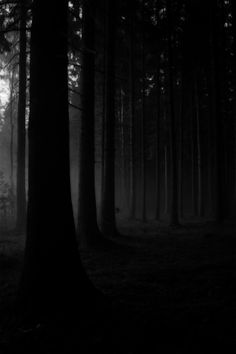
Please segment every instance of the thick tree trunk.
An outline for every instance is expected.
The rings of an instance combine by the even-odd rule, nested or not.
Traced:
[[[67,0],[52,0],[46,4],[40,0],[34,0],[32,14],[33,18],[31,35],[30,96],[29,141],[29,177],[27,235],[24,266],[19,291],[19,305],[23,316],[31,316],[30,320],[43,321],[49,318],[56,319],[61,319],[66,315],[74,315],[79,320],[85,319],[96,306],[95,289],[88,279],[80,263],[76,239],[70,191],[69,132],[67,59]]]
[[[99,243],[101,237],[97,222],[97,216],[95,190],[95,148],[94,144],[95,134],[95,11],[96,1],[91,1],[85,0],[83,3],[83,23],[82,34],[83,38],[82,67],[82,81],[81,85],[82,93],[82,105],[81,122],[80,141],[79,164],[79,191],[78,214],[78,226],[77,224],[80,246],[84,247],[94,246]]]
[[[103,234],[107,236],[113,236],[117,234],[115,211],[115,21],[116,7],[115,1],[106,0],[106,14],[107,18],[106,25],[106,61],[105,84],[106,111],[105,114],[104,141],[104,166],[103,187],[103,191],[101,199],[101,229]]]
[[[26,133],[25,126],[26,122],[25,118],[26,112],[26,87],[27,83],[26,62],[27,58],[26,49],[27,44],[26,29],[25,31],[26,25],[27,10],[26,6],[25,1],[21,1],[20,6],[20,46],[19,69],[19,97],[18,106],[17,129],[17,184],[16,188],[17,216],[17,223],[16,225],[17,231],[21,232],[25,230],[26,218],[26,199],[25,176],[25,160],[26,138]]]

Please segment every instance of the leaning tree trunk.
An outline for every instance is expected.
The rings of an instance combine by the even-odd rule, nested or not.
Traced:
[[[67,68],[68,64],[67,49],[67,0],[52,0],[46,4],[40,0],[34,0],[32,14],[30,81],[29,151],[29,181],[27,227],[27,235],[24,264],[19,293],[19,303],[22,314],[30,316],[31,320],[43,321],[49,319],[63,319],[63,316],[75,314],[77,321],[88,316],[90,311],[94,311],[96,305],[95,296],[96,292],[86,275],[80,262],[76,240],[70,189],[69,134],[68,93],[68,77]],[[53,39],[48,35],[50,33],[54,34]]]
[[[26,110],[26,90],[27,82],[26,63],[27,59],[26,48],[27,44],[26,29],[26,24],[27,10],[25,1],[20,1],[20,46],[19,69],[19,97],[18,106],[17,129],[17,181],[16,192],[17,214],[17,218],[16,225],[17,231],[21,232],[25,229],[26,219],[26,199],[25,176],[25,160],[26,138],[26,133],[25,126],[26,122],[25,118]]]
[[[105,84],[105,97],[106,103],[104,131],[104,162],[103,187],[101,199],[101,227],[102,233],[106,236],[113,236],[117,234],[115,211],[115,13],[116,15],[115,6],[115,1],[106,0],[107,19],[106,24],[106,61]]]
[[[78,228],[79,240],[81,247],[85,247],[94,246],[99,243],[101,236],[97,223],[97,216],[95,190],[95,148],[94,144],[95,134],[95,10],[96,2],[95,0],[91,1],[85,0],[83,3],[83,24],[82,33],[83,39],[82,64],[82,81],[81,85],[82,91],[82,104],[81,123],[80,140],[79,163],[79,191],[78,214]]]

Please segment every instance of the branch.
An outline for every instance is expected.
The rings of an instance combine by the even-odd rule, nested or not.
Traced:
[[[71,103],[69,103],[69,106],[76,109],[80,111],[82,111],[82,108],[78,107],[79,106],[74,105]]]
[[[80,96],[82,96],[82,93],[79,92],[70,87],[69,86],[69,91],[70,91]]]
[[[15,53],[10,59],[4,66],[3,68],[2,66],[2,70],[5,70],[14,59],[19,56],[19,53]]]
[[[17,27],[15,28],[11,28],[3,30],[0,30],[0,34],[3,34],[13,32],[17,32],[21,30],[23,31],[24,30],[30,32],[31,30],[32,29],[28,27],[24,28]]]

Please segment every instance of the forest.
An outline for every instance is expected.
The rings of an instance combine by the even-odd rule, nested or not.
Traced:
[[[0,0],[0,354],[157,354],[231,354],[236,338],[236,227],[236,2],[231,0],[74,0]]]

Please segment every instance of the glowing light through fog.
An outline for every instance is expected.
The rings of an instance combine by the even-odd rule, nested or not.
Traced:
[[[4,123],[4,116],[6,107],[9,101],[10,93],[9,80],[5,71],[1,69],[0,74],[0,132],[2,127],[2,126]]]

